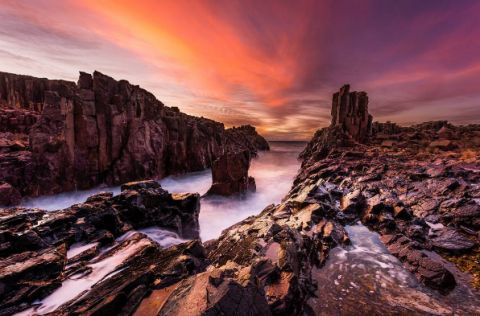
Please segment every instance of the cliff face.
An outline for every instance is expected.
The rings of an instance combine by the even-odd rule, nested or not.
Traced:
[[[18,189],[24,195],[34,195],[47,194],[76,189],[86,189],[101,183],[118,184],[137,179],[158,178],[171,174],[202,170],[211,166],[214,160],[228,150],[247,149],[253,154],[258,150],[268,149],[268,144],[251,126],[226,130],[222,123],[181,113],[177,108],[166,107],[149,92],[123,80],[117,81],[96,71],[93,75],[81,73],[77,84],[71,82],[0,73],[0,121],[9,123],[1,126],[2,139],[11,141],[0,149],[0,179]],[[23,147],[14,151],[11,146],[12,141],[21,142]]]
[[[302,167],[290,191],[280,204],[268,206],[261,212],[225,229],[219,238],[202,244],[197,240],[166,248],[134,230],[154,224],[174,231],[184,238],[198,238],[198,194],[169,194],[154,181],[125,184],[117,197],[104,192],[89,198],[86,202],[57,212],[18,208],[0,210],[0,283],[5,285],[0,294],[0,314],[10,315],[28,308],[30,313],[52,311],[56,314],[153,315],[354,315],[362,314],[395,315],[424,315],[441,314],[476,315],[480,313],[480,300],[467,280],[479,286],[478,254],[480,223],[480,125],[456,127],[445,122],[429,122],[409,127],[401,127],[392,123],[374,123],[373,131],[361,130],[368,136],[359,143],[340,126],[332,126],[318,131],[303,153]],[[86,281],[98,273],[98,268],[113,263],[109,275],[96,281],[75,297],[66,296],[61,306],[53,306],[48,302],[36,303],[72,279]],[[356,236],[350,228],[359,221],[378,233],[388,252],[378,245],[354,245],[364,236]],[[410,271],[417,279],[413,285],[407,282],[403,269]],[[361,263],[353,259],[358,252],[368,254]],[[329,266],[329,258],[342,259]],[[471,274],[472,280],[458,269]]]

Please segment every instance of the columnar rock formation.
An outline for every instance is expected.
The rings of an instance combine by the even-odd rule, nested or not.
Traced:
[[[331,110],[332,118],[330,126],[319,130],[314,134],[313,138],[301,154],[299,158],[321,159],[328,155],[332,149],[340,147],[360,146],[367,141],[372,131],[372,117],[368,112],[368,97],[366,92],[350,92],[350,85],[344,85],[339,91],[333,95],[332,106]]]
[[[86,202],[58,212],[49,213],[36,209],[0,209],[0,314],[8,315],[26,309],[35,312],[35,301],[44,298],[61,284],[90,276],[100,266],[117,262],[109,274],[86,290],[63,301],[54,314],[139,315],[336,315],[340,314],[417,315],[445,314],[480,315],[480,300],[468,282],[480,287],[478,259],[480,220],[480,125],[458,127],[442,122],[431,122],[405,128],[392,124],[377,123],[372,134],[360,143],[340,126],[332,126],[317,132],[302,154],[302,167],[290,191],[279,205],[269,205],[259,214],[248,218],[224,230],[218,239],[206,242],[192,241],[164,249],[142,233],[131,233],[112,240],[123,233],[152,224],[171,229],[188,238],[197,237],[198,195],[172,195],[163,191],[155,181],[125,184],[119,196],[103,193],[91,197]],[[362,247],[349,251],[350,237],[346,226],[359,222],[378,233],[386,247],[421,284],[399,286],[394,283],[399,278],[390,279],[399,271],[385,270],[386,278],[377,272],[385,268],[378,265],[369,270],[365,266],[376,262],[371,257],[364,261],[361,275],[349,275],[349,254],[371,251]],[[325,277],[325,266],[335,247],[343,261],[333,281]],[[342,288],[341,294],[332,298],[329,293],[335,287]],[[74,242],[90,242],[88,246],[74,247]],[[386,266],[400,264],[389,257]],[[332,289],[325,286],[326,281],[332,281]],[[438,145],[448,140],[452,146]]]
[[[223,155],[215,161],[212,166],[212,185],[206,195],[218,195],[227,196],[239,193],[242,194],[249,191],[253,193],[256,189],[255,181],[253,177],[248,177],[248,172],[250,165],[251,156],[248,150],[236,152],[229,152]]]
[[[339,127],[356,141],[360,142],[364,142],[371,132],[372,117],[368,112],[368,97],[366,92],[350,92],[350,85],[344,85],[339,91],[333,95],[332,106],[331,112],[332,116],[331,126],[334,127],[338,126]]]
[[[42,79],[4,73],[0,73],[0,134],[0,159],[0,180],[8,183],[25,195],[35,195],[48,194],[77,189],[86,189],[101,183],[118,184],[137,179],[158,178],[171,174],[202,170],[211,166],[213,161],[228,151],[247,149],[253,155],[259,150],[268,149],[268,143],[250,126],[225,130],[223,124],[207,119],[194,117],[181,113],[178,109],[165,106],[147,91],[124,80],[117,81],[98,72],[92,74],[81,73],[77,84],[68,81]],[[15,141],[18,146],[11,146]]]

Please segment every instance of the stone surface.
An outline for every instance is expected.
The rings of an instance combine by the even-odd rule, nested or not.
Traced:
[[[333,95],[332,108],[332,116],[331,127],[339,127],[349,135],[356,141],[360,142],[364,142],[371,132],[372,117],[368,112],[368,97],[366,92],[350,92],[350,85],[344,85],[339,91]]]
[[[0,135],[0,179],[9,183],[24,196],[50,194],[77,189],[87,189],[99,184],[118,185],[129,181],[153,178],[161,178],[168,175],[201,170],[211,167],[213,161],[228,151],[247,150],[254,156],[258,150],[268,150],[268,143],[250,125],[226,130],[221,122],[190,116],[181,112],[176,108],[167,107],[147,91],[124,80],[119,81],[98,72],[91,74],[81,72],[78,83],[44,79],[5,73],[0,73],[0,133],[11,133],[13,139]],[[14,143],[18,138],[23,141]]]
[[[14,205],[19,203],[21,199],[21,196],[19,192],[13,187],[10,184],[6,183],[0,183],[0,206],[5,206]]]
[[[332,314],[339,310],[345,314],[420,315],[443,314],[476,315],[480,310],[478,296],[452,262],[462,269],[455,257],[474,263],[469,273],[477,273],[476,254],[479,245],[480,215],[480,147],[470,140],[480,132],[480,125],[457,127],[442,121],[401,127],[393,123],[374,123],[368,136],[359,141],[341,123],[317,132],[302,154],[302,166],[290,191],[279,204],[266,206],[263,211],[225,229],[219,238],[202,244],[196,239],[164,250],[143,234],[131,230],[154,224],[177,232],[187,238],[198,238],[198,194],[168,194],[154,181],[125,183],[119,196],[103,193],[96,194],[83,203],[61,211],[48,213],[37,209],[0,209],[0,267],[6,275],[30,281],[29,269],[52,267],[38,274],[42,282],[8,282],[8,291],[0,293],[0,313],[7,314],[34,307],[31,302],[46,296],[71,276],[81,279],[92,274],[95,265],[109,258],[122,258],[113,273],[84,293],[58,307],[55,314],[140,315],[299,315]],[[371,301],[344,296],[328,300],[319,276],[333,248],[354,248],[345,227],[359,221],[380,235],[380,240],[392,255],[424,285],[415,284],[416,290],[431,287],[416,296],[387,297],[394,292],[382,287],[360,289]],[[65,260],[64,252],[77,242],[96,243],[93,247]],[[433,141],[449,139],[457,145],[449,149],[429,146]],[[86,74],[82,74],[79,86],[89,89],[96,83]],[[422,299],[425,306],[416,305],[416,299]],[[349,116],[336,110],[340,118]],[[350,283],[351,290],[358,285]],[[364,252],[370,249],[355,249]]]
[[[122,244],[124,239],[118,239],[115,243],[115,238],[135,229],[154,226],[177,233],[181,238],[199,238],[198,213],[199,215],[199,194],[171,194],[164,190],[154,180],[126,184],[119,195],[113,197],[111,193],[102,193],[92,196],[85,202],[60,211],[48,212],[36,209],[13,208],[0,210],[0,282],[2,290],[0,294],[0,314],[23,307],[19,303],[30,303],[49,294],[56,288],[70,275],[89,272],[84,270],[94,263],[127,251],[122,249],[128,247],[136,248],[123,264],[127,269],[118,276],[126,285],[132,283],[140,285],[152,276],[148,274],[152,268],[150,264],[158,264],[160,252],[158,245],[138,232],[136,237],[125,236],[127,244]],[[107,302],[114,294],[121,298],[125,290],[116,279],[108,279],[110,283],[99,285],[103,292],[102,296]],[[67,267],[66,250],[79,243],[98,245],[69,259]],[[91,296],[81,298],[88,303],[68,306],[66,310],[89,309],[97,300],[96,294],[99,290],[93,288]],[[186,245],[200,256],[204,256],[202,246]],[[107,248],[107,252],[99,252],[99,247],[107,247],[114,243],[115,248]],[[187,270],[202,266],[202,262],[194,262],[193,266],[186,267]],[[170,268],[180,275],[180,271]]]
[[[253,192],[256,190],[254,177],[248,177],[248,172],[250,165],[251,155],[248,150],[237,152],[229,152],[219,157],[212,165],[212,185],[206,195],[216,195],[229,196],[235,194],[242,194],[248,192]]]

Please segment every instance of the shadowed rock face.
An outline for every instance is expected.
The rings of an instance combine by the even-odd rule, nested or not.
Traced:
[[[321,159],[328,155],[331,150],[338,147],[344,147],[359,146],[367,141],[372,131],[372,117],[368,112],[368,97],[366,92],[350,92],[350,85],[344,85],[339,91],[333,95],[331,114],[332,114],[331,126],[317,131],[302,153],[300,154],[300,158]]]
[[[77,84],[65,81],[43,79],[4,73],[0,73],[0,141],[0,178],[20,191],[22,195],[42,195],[77,189],[86,189],[101,183],[120,184],[129,181],[148,178],[159,178],[172,174],[202,170],[211,166],[212,162],[226,152],[236,150],[247,150],[254,156],[258,150],[268,150],[268,144],[250,125],[225,130],[222,123],[181,113],[177,108],[166,107],[149,92],[124,80],[117,81],[98,72],[92,75],[82,72]]]
[[[364,142],[371,132],[372,117],[368,112],[368,97],[366,92],[350,92],[350,85],[344,85],[339,91],[333,95],[332,106],[331,112],[332,116],[331,126],[334,127],[338,126],[345,132],[358,142]]]
[[[206,195],[219,195],[228,196],[239,193],[241,194],[249,191],[254,192],[256,188],[254,178],[248,176],[248,172],[250,165],[251,156],[248,150],[226,153],[216,160],[214,162],[212,166],[212,185]]]

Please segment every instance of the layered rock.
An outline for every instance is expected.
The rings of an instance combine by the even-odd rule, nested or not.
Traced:
[[[479,134],[480,126],[457,127],[438,123],[423,124],[406,128],[390,124],[373,124],[375,130],[360,143],[340,126],[334,126],[317,133],[303,153],[302,167],[290,191],[280,204],[267,206],[260,214],[248,218],[224,230],[219,239],[206,242],[203,246],[195,240],[164,250],[144,235],[135,233],[117,238],[112,247],[101,248],[123,232],[152,223],[184,232],[183,223],[195,213],[187,197],[173,207],[189,215],[185,218],[170,210],[177,199],[162,190],[156,183],[127,183],[119,197],[101,194],[89,198],[87,202],[47,216],[40,210],[5,210],[0,218],[2,258],[6,259],[0,267],[13,280],[26,279],[26,283],[8,282],[8,298],[0,310],[6,314],[33,307],[30,302],[44,297],[68,277],[81,278],[109,258],[122,259],[102,281],[94,284],[92,288],[56,307],[55,314],[150,315],[302,315],[345,314],[420,315],[443,314],[473,315],[480,313],[480,301],[464,281],[464,276],[446,258],[462,269],[464,260],[475,262],[478,247],[480,182],[479,145],[474,140]],[[359,221],[378,233],[386,248],[424,285],[444,294],[440,295],[417,284],[404,296],[391,296],[396,292],[383,285],[362,288],[350,281],[341,296],[330,298],[322,273],[333,251],[341,254],[352,246],[354,252],[368,252],[369,249],[353,248],[346,227]],[[63,247],[72,249],[72,239],[100,243],[68,258]],[[349,277],[343,261],[331,287],[337,287]],[[456,145],[452,147],[431,147],[432,142],[446,139]],[[32,282],[28,272],[50,267],[38,274],[39,282]],[[376,280],[377,272],[360,276]],[[12,270],[12,260],[22,263]],[[471,273],[478,273],[474,264]],[[361,293],[361,298],[349,293]]]
[[[4,73],[0,73],[0,121],[4,123],[0,132],[14,133],[15,138],[22,138],[24,147],[0,155],[0,171],[1,179],[17,189],[24,195],[35,195],[48,194],[77,189],[86,189],[102,183],[112,185],[140,179],[159,178],[172,174],[202,170],[211,166],[214,160],[230,150],[249,150],[253,156],[259,150],[268,150],[268,143],[250,126],[225,130],[223,124],[210,120],[187,115],[174,108],[166,107],[149,92],[124,80],[118,81],[95,71],[93,75],[81,73],[77,84],[65,81],[41,79]]]
[[[368,112],[368,97],[366,92],[355,92],[357,91],[350,92],[350,85],[344,85],[339,91],[333,95],[332,106],[331,112],[332,116],[331,127],[339,127],[356,141],[359,142],[364,142],[371,132],[372,117]]]
[[[461,254],[470,253],[473,261],[479,242],[478,237],[480,214],[479,196],[480,166],[478,159],[480,144],[477,140],[480,130],[478,125],[456,127],[444,121],[424,123],[408,127],[402,127],[393,123],[373,123],[373,132],[360,144],[351,142],[350,136],[329,128],[317,132],[302,154],[302,169],[295,181],[295,188],[327,179],[331,186],[342,193],[340,208],[342,216],[347,222],[359,220],[382,235],[382,240],[390,251],[402,261],[407,269],[416,275],[419,280],[428,286],[443,291],[452,290],[458,281],[448,264],[439,254],[450,260]],[[480,277],[478,270],[473,278]],[[363,130],[368,136],[368,127]]]
[[[235,194],[243,194],[247,192],[254,192],[256,189],[255,181],[253,177],[248,176],[248,172],[250,165],[251,155],[248,150],[237,152],[230,152],[223,155],[215,161],[212,166],[212,185],[206,195],[216,195],[229,196]]]
[[[110,193],[100,193],[89,198],[85,203],[76,205],[61,211],[47,212],[36,209],[13,208],[0,210],[0,283],[2,287],[0,294],[0,314],[7,314],[26,306],[19,303],[27,303],[46,296],[72,276],[88,275],[96,267],[95,263],[119,255],[125,262],[112,261],[112,264],[123,265],[134,275],[124,274],[118,278],[131,286],[132,282],[146,289],[144,282],[151,277],[150,265],[157,260],[171,261],[175,259],[171,254],[166,258],[157,244],[142,234],[134,233],[134,229],[153,226],[167,229],[182,238],[198,238],[199,194],[168,194],[155,180],[125,184],[120,195],[114,196]],[[104,289],[105,284],[99,286],[104,292],[107,303],[114,293],[120,297],[125,289],[117,283]],[[85,301],[94,300],[89,303],[75,304],[67,308],[86,310],[90,304],[99,305],[94,294],[101,290],[95,288],[91,296],[81,298]],[[193,255],[204,256],[202,250],[195,250],[195,241],[181,249],[192,249]],[[68,254],[79,244],[91,245],[74,255]],[[201,266],[200,262],[195,262],[187,271]],[[190,261],[186,258],[178,258],[178,264]],[[99,250],[114,243],[114,247],[107,248],[107,252]],[[128,232],[133,232],[119,239],[114,239]],[[168,268],[166,264],[161,266],[162,270]],[[143,273],[142,279],[135,278]],[[173,272],[182,275],[181,271]]]
[[[308,158],[317,159],[321,159],[328,155],[332,149],[342,147],[360,146],[367,141],[372,131],[372,117],[368,111],[368,97],[366,92],[350,92],[350,85],[344,85],[339,91],[333,95],[331,114],[332,118],[330,126],[317,131],[300,156],[304,161]]]

